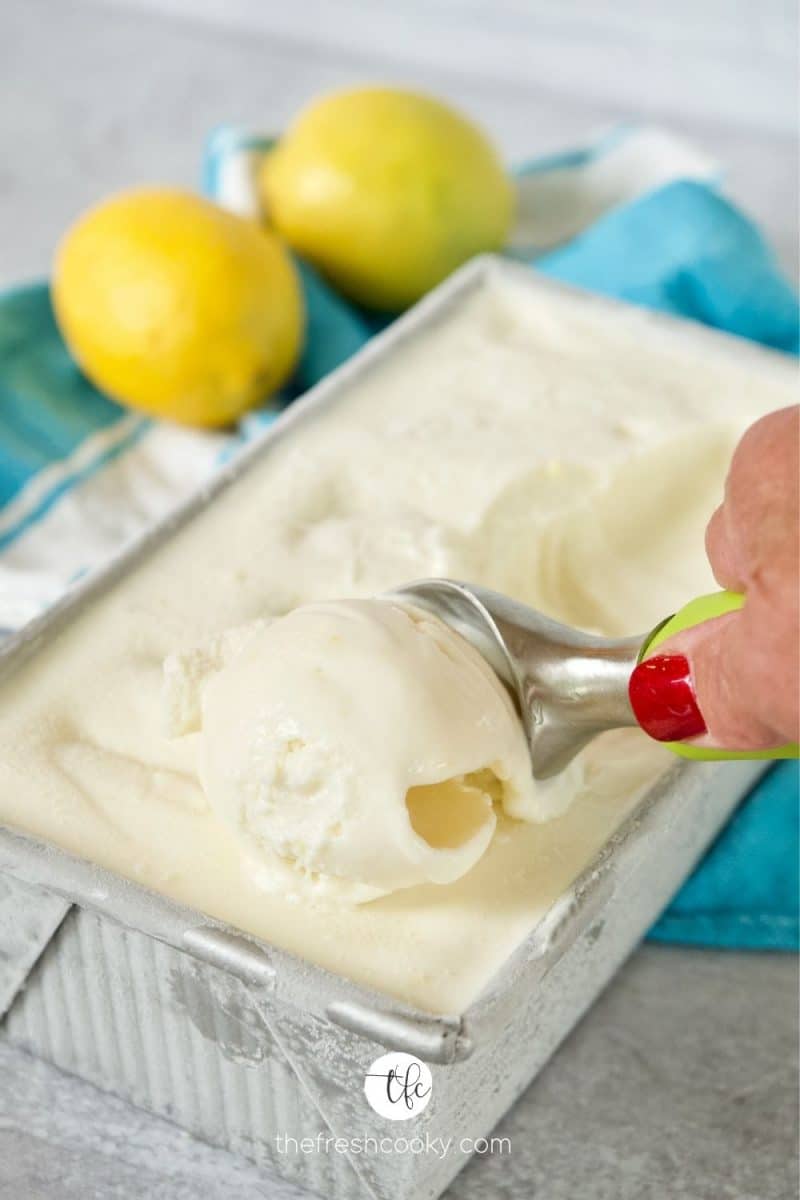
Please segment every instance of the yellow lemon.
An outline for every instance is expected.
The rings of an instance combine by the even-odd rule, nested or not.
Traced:
[[[303,328],[302,300],[297,272],[276,235],[197,196],[177,189],[136,189],[112,197],[86,213],[66,234],[55,256],[53,303],[59,327],[74,357],[97,387],[122,403],[160,417],[200,426],[222,426],[265,398],[288,377],[297,359]]]
[[[513,187],[493,147],[480,130],[448,106],[428,96],[386,88],[368,87],[332,94],[313,103],[301,113],[263,164],[258,181],[266,217],[297,252],[311,260],[343,294],[369,307],[394,311],[409,305],[474,254],[501,248],[508,234],[513,212]]]

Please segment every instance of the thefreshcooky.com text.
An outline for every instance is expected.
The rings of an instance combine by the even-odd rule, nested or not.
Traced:
[[[375,1137],[370,1135],[349,1137],[339,1137],[320,1133],[315,1137],[296,1138],[287,1134],[279,1134],[274,1137],[278,1154],[299,1154],[330,1153],[358,1155],[367,1154],[432,1154],[443,1159],[452,1151],[469,1154],[511,1154],[511,1139],[507,1137],[472,1138],[434,1137],[427,1135],[400,1137]]]

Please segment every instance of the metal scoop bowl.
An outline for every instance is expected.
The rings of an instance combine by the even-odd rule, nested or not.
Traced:
[[[642,636],[614,640],[588,634],[557,622],[528,607],[490,589],[446,579],[429,579],[414,582],[393,591],[390,596],[437,616],[478,650],[509,689],[525,728],[534,777],[543,780],[558,774],[589,741],[605,730],[637,724],[628,699],[628,682],[646,638]]]
[[[638,724],[628,696],[630,677],[638,662],[671,634],[742,608],[744,596],[726,591],[698,597],[644,635],[614,639],[589,634],[564,625],[508,597],[482,587],[446,579],[428,579],[406,584],[389,595],[438,617],[477,649],[507,686],[519,712],[527,736],[534,778],[544,780],[556,775],[600,732]],[[798,746],[794,743],[764,751],[724,750],[682,742],[664,743],[680,757],[705,760],[798,758]]]

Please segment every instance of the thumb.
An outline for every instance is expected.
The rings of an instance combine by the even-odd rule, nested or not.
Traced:
[[[775,656],[773,647],[754,636],[751,606],[710,620],[676,634],[658,646],[657,650],[636,667],[630,679],[629,692],[633,712],[644,730],[659,741],[692,741],[698,745],[723,749],[760,750],[778,746],[791,738],[775,725],[775,714],[780,715],[779,693],[784,684],[774,673]]]

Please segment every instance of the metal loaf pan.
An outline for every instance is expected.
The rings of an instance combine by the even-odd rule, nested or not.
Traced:
[[[655,786],[474,1003],[463,1012],[435,1017],[357,985],[30,837],[0,827],[0,1013],[3,1035],[11,1042],[184,1127],[212,1143],[241,1153],[333,1200],[433,1200],[470,1156],[457,1142],[486,1135],[556,1048],[648,928],[761,771],[763,763],[678,763]],[[440,319],[472,291],[499,277],[593,311],[616,311],[635,330],[656,326],[677,344],[713,345],[768,372],[790,370],[782,357],[721,335],[566,288],[494,257],[475,259],[295,405],[202,491],[0,649],[0,678],[46,647],[58,630],[266,455],[278,439],[298,433],[303,422],[344,394],[351,383]],[[413,1124],[413,1136],[455,1139],[451,1154],[282,1153],[276,1137],[361,1136],[380,1140],[397,1129],[369,1109],[362,1091],[365,1071],[386,1047],[412,1053],[432,1064],[433,1100]]]

